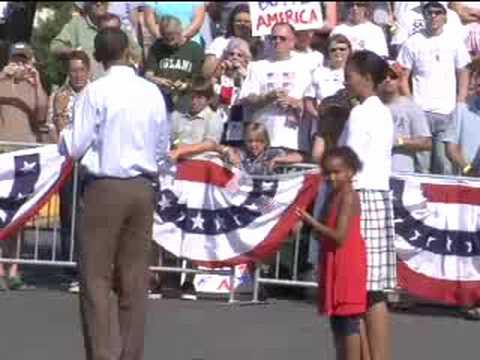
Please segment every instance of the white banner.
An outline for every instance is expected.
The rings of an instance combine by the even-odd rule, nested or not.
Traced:
[[[272,27],[275,23],[288,23],[294,26],[296,30],[320,29],[323,25],[323,20],[320,2],[249,2],[250,11],[252,22],[252,36],[258,36],[269,35]]]

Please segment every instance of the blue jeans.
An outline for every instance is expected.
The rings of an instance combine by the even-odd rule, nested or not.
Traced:
[[[453,118],[450,113],[449,115],[434,113],[426,111],[425,113],[432,135],[432,151],[419,153],[418,159],[422,170],[429,169],[430,173],[435,174],[452,175],[452,166],[450,161],[446,155],[446,145],[443,141],[446,132],[451,121],[453,121]]]

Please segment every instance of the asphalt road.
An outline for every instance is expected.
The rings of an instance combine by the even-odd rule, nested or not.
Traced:
[[[266,305],[230,305],[221,301],[203,300],[188,302],[175,299],[149,300],[145,360],[274,360],[335,359],[327,320],[317,316],[314,305],[299,300],[280,300],[270,299]],[[58,359],[79,360],[84,358],[79,320],[77,297],[60,290],[42,287],[38,289],[16,292],[0,293],[0,360],[47,360]],[[459,317],[456,311],[444,308],[416,307],[408,313],[395,313],[392,318],[393,337],[393,360],[408,359],[463,360],[480,358],[477,345],[480,323],[466,321]]]

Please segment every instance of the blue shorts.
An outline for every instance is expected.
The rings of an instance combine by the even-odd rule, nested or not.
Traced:
[[[330,317],[330,322],[331,328],[335,336],[345,336],[360,335],[360,323],[361,315],[354,315],[352,316],[334,316]]]

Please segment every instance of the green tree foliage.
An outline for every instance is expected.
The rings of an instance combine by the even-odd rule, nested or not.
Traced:
[[[49,47],[52,40],[61,30],[66,23],[70,20],[73,8],[73,2],[39,2],[37,6],[37,14],[46,8],[53,11],[54,15],[48,18],[44,21],[40,20],[33,32],[31,42],[35,52],[43,82],[48,92],[50,92],[53,85],[60,85],[64,82],[66,74],[65,64],[59,60],[50,52]]]

